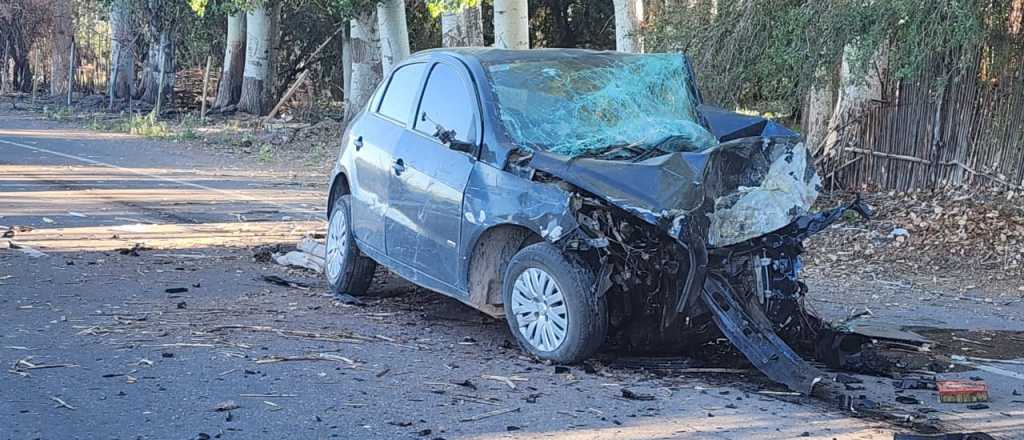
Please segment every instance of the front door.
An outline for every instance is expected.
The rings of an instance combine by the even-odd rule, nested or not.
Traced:
[[[455,139],[477,145],[480,127],[476,94],[470,87],[464,67],[455,64],[437,63],[430,70],[412,129],[405,132],[397,150],[389,190],[390,202],[385,222],[386,243],[388,256],[409,266],[427,276],[452,286],[458,285],[460,232],[462,213],[463,192],[475,162],[475,147],[471,153],[453,150],[434,136],[438,125],[455,132]]]

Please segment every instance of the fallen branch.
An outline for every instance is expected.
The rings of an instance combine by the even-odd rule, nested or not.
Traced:
[[[70,405],[65,401],[60,398],[55,396],[51,396],[50,399],[58,403],[55,407],[60,408],[64,408],[72,410],[76,410],[76,407]]]
[[[26,358],[20,359],[14,363],[14,370],[19,371],[32,370],[45,369],[58,368],[75,367],[80,366],[76,364],[50,364],[46,365],[34,364],[28,360],[32,359],[30,357]]]
[[[274,333],[280,336],[306,339],[330,342],[349,343],[360,343],[374,340],[372,338],[348,332],[335,335],[327,335],[309,331],[279,329],[267,326],[243,325],[223,325],[210,328],[206,331],[210,333],[231,329],[238,330],[246,330],[256,332],[263,332]]]
[[[296,394],[240,394],[239,397],[250,398],[273,398],[300,397]]]
[[[345,29],[345,26],[341,26],[318,46],[311,54],[295,68],[304,70],[284,95],[263,120],[266,121],[273,118],[284,104],[288,101],[304,80],[309,70],[305,68],[341,31]]]
[[[520,377],[514,376],[504,377],[506,376],[488,375],[482,375],[481,378],[486,379],[498,381],[504,383],[512,389],[516,389],[515,381],[527,381],[527,379]]]
[[[454,394],[453,397],[454,398],[467,401],[477,403],[494,406],[500,406],[501,404],[496,402],[473,396],[462,394]]]
[[[358,365],[354,360],[341,356],[324,353],[318,353],[314,355],[294,356],[269,356],[255,360],[257,364],[262,364],[293,361],[336,361],[345,363],[354,368]]]
[[[513,408],[509,408],[496,410],[474,416],[458,420],[461,422],[465,422],[476,421],[496,416],[513,412],[517,412],[521,409],[518,407]]]

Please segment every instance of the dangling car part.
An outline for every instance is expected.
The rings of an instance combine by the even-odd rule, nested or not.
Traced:
[[[519,51],[479,48],[419,52],[396,66],[344,133],[329,195],[328,276],[334,292],[365,294],[377,263],[423,287],[446,294],[491,315],[506,317],[510,331],[526,352],[542,359],[565,363],[584,360],[606,344],[684,349],[723,334],[766,375],[802,393],[814,392],[824,375],[800,359],[787,344],[806,340],[821,324],[802,307],[807,288],[799,279],[804,239],[839,219],[847,209],[869,214],[860,201],[820,213],[810,212],[821,182],[799,136],[774,122],[703,106],[688,60],[680,54],[631,54],[568,49]]]

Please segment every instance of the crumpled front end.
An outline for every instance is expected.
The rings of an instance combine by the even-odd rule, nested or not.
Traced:
[[[607,296],[619,343],[630,346],[658,346],[670,349],[723,334],[767,375],[797,391],[811,393],[824,374],[804,362],[784,340],[799,341],[810,339],[820,323],[803,309],[806,287],[799,279],[804,240],[827,227],[851,208],[867,216],[868,210],[859,201],[816,214],[811,211],[821,185],[805,146],[795,137],[754,137],[732,140],[706,151],[668,154],[637,162],[586,159],[563,160],[541,152],[535,153],[529,162],[545,179],[564,182],[574,196],[572,208],[579,228],[561,239],[566,249],[586,254],[598,269],[597,294]]]
[[[800,216],[809,213],[818,195],[821,180],[815,171],[804,144],[762,138],[753,145],[741,145],[733,148],[751,150],[748,155],[727,159],[748,162],[749,168],[735,175],[724,175],[730,171],[718,169],[718,178],[729,183],[709,194],[713,199],[713,207],[707,214],[710,221],[707,242],[710,247],[730,246],[781,229]],[[757,142],[763,144],[759,152]]]

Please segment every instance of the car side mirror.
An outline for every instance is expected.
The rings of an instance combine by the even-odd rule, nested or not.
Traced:
[[[444,126],[429,118],[426,112],[422,112],[420,118],[421,122],[432,122],[435,126],[435,131],[433,136],[453,150],[471,154],[474,148],[474,144],[469,142],[461,141],[456,138],[456,131],[451,129],[446,129]]]
[[[467,153],[471,153],[474,149],[474,144],[469,142],[452,139],[448,143],[449,148],[453,150],[462,152]]]

